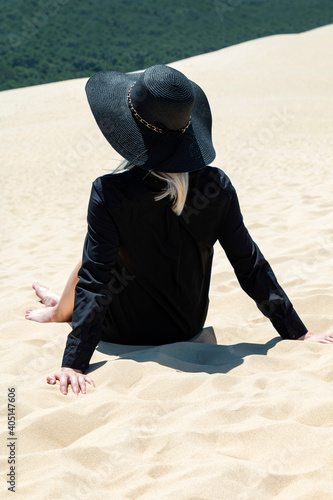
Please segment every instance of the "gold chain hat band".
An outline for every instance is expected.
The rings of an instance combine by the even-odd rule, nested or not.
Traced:
[[[136,82],[134,82],[131,86],[128,92],[127,98],[129,107],[132,112],[134,116],[137,120],[148,128],[156,132],[160,133],[164,133],[167,131],[163,129],[151,124],[142,118],[135,109],[132,103],[131,96],[131,91]],[[178,130],[179,132],[184,133],[188,128],[191,122],[191,118],[187,124],[184,128]]]

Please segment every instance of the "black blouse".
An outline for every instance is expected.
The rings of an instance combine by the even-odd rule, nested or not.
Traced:
[[[253,299],[264,315],[268,317],[282,338],[297,339],[308,331],[295,311],[289,299],[279,284],[270,266],[244,226],[236,192],[226,174],[218,168],[208,167],[189,174],[190,183],[185,208],[179,217],[172,211],[169,197],[156,202],[154,196],[162,191],[166,184],[138,166],[119,174],[111,174],[100,177],[93,183],[88,211],[88,230],[84,245],[82,265],[76,290],[71,332],[68,336],[62,366],[86,371],[95,348],[101,339],[116,343],[138,345],[156,345],[188,340],[200,332],[204,324],[208,308],[208,299],[214,244],[219,240],[243,290]]]

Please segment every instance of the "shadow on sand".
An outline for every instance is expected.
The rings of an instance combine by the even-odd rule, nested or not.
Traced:
[[[155,346],[133,346],[116,344],[102,341],[98,345],[97,350],[102,353],[112,356],[117,356],[116,361],[121,360],[130,359],[139,363],[150,362],[154,362],[180,371],[187,372],[225,373],[242,364],[244,357],[254,355],[267,355],[268,350],[272,348],[283,339],[276,337],[264,344],[250,343],[241,343],[230,345],[218,345],[211,343],[195,341],[180,342]],[[92,372],[104,365],[108,360],[91,364],[88,372]]]

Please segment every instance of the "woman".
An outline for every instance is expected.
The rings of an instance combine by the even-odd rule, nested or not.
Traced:
[[[44,310],[27,312],[27,319],[39,321],[68,321],[72,317],[73,330],[68,336],[61,370],[48,377],[48,383],[55,384],[59,378],[61,392],[66,395],[69,383],[75,393],[86,393],[86,382],[95,385],[85,374],[95,348],[100,340],[124,344],[156,345],[193,339],[203,328],[208,308],[208,297],[214,244],[218,239],[234,269],[240,284],[283,338],[333,342],[332,336],[314,336],[309,333],[276,279],[272,270],[244,226],[235,190],[227,176],[219,169],[207,166],[215,157],[211,136],[211,114],[207,99],[201,88],[174,69],[158,64],[137,75],[103,71],[91,77],[86,86],[88,101],[99,128],[112,146],[126,161],[122,173],[101,176],[93,183],[88,211],[88,230],[84,245],[82,261],[73,272],[60,299],[38,283],[34,285],[37,294],[48,307]]]

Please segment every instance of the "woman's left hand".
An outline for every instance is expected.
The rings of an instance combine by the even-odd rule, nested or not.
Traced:
[[[326,334],[322,333],[320,334],[316,334],[309,332],[306,333],[306,334],[296,340],[302,340],[312,342],[329,344],[327,343],[333,343],[333,334]]]

